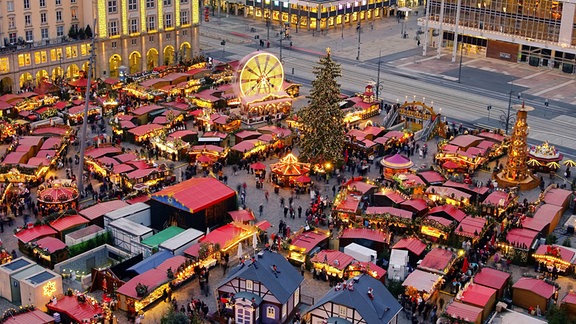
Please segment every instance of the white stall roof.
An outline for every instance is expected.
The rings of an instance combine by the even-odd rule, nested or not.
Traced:
[[[158,246],[168,250],[175,250],[194,240],[197,240],[205,234],[203,232],[193,228],[189,228],[183,232],[165,241]]]
[[[109,224],[109,226],[121,231],[132,234],[136,236],[141,236],[154,231],[150,228],[145,226],[123,218],[119,219],[114,221]]]
[[[409,251],[406,250],[392,249],[389,262],[390,265],[400,265],[405,266],[407,263],[409,257],[408,255]]]
[[[140,202],[132,205],[129,205],[109,212],[105,214],[105,217],[110,219],[112,220],[116,220],[128,215],[134,214],[145,210],[150,208],[150,206],[144,203]]]
[[[356,243],[351,243],[345,247],[345,251],[347,249],[353,251],[361,253],[361,254],[369,256],[370,255],[376,255],[377,253],[375,250],[365,247]]]

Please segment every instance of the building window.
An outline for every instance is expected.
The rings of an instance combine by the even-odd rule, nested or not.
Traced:
[[[146,0],[146,8],[149,9],[155,8],[155,0]]]
[[[46,0],[40,0],[39,3],[40,1],[40,6],[41,8],[45,8],[46,6]]]
[[[33,31],[29,30],[25,32],[25,37],[27,42],[32,42],[33,40]]]
[[[66,58],[76,58],[78,56],[77,47],[78,46],[69,46],[67,47],[66,48]]]
[[[40,12],[41,24],[46,24],[47,22],[47,14],[45,12],[42,12],[41,14]]]
[[[180,20],[181,25],[188,25],[190,22],[189,18],[189,14],[188,10],[182,10],[180,13]]]
[[[180,0],[180,3],[182,4],[186,4],[190,1],[186,0]]]
[[[171,39],[171,33],[167,33],[166,35],[166,39],[169,40]]]
[[[119,34],[118,31],[118,22],[114,20],[108,22],[108,34],[111,36],[116,36]]]
[[[0,73],[7,73],[10,71],[9,66],[9,61],[7,57],[1,57],[0,60]]]
[[[89,50],[90,44],[82,44],[81,46],[80,44],[80,49],[82,57],[83,56],[85,56],[89,54]]]
[[[168,13],[164,15],[164,28],[169,28],[173,27],[172,18],[172,14],[170,13]]]
[[[347,308],[344,306],[340,305],[339,308],[339,317],[344,318],[344,319],[347,318]]]
[[[25,15],[24,18],[25,22],[25,26],[30,26],[31,24],[31,16],[29,15]]]
[[[73,20],[76,20],[77,18],[77,10],[76,8],[72,8],[71,11],[71,16]]]
[[[165,6],[171,6],[172,4],[172,0],[163,0],[164,7]]]
[[[137,10],[137,0],[128,0],[128,10]]]
[[[47,52],[45,51],[39,51],[34,53],[35,57],[35,64],[47,63]]]
[[[149,36],[149,42],[154,42],[154,36]]]
[[[14,10],[14,2],[12,1],[8,1],[7,4],[7,12],[13,12]]]
[[[17,40],[17,36],[16,33],[9,33],[9,43],[11,44],[15,44]]]
[[[20,67],[24,66],[28,66],[31,65],[30,53],[26,53],[24,54],[19,54],[18,57],[18,62]]]
[[[155,17],[156,16],[148,16],[148,31],[152,31],[156,30]]]
[[[24,9],[30,9],[30,0],[24,0]]]
[[[62,22],[62,11],[56,11],[56,21],[58,22]]]
[[[52,62],[54,62],[59,61],[62,57],[62,50],[61,48],[57,48],[55,49],[51,49],[50,52],[50,58]]]
[[[45,40],[50,38],[49,37],[48,28],[42,28],[41,31],[41,39]]]
[[[8,28],[11,29],[15,28],[15,17],[9,17],[8,20]]]
[[[183,36],[187,36],[188,35],[187,30],[182,30],[182,34]]]
[[[64,36],[64,26],[57,26],[56,29],[56,35],[57,37],[61,37]]]
[[[252,291],[253,289],[253,281],[249,280],[246,280],[245,282],[246,286],[246,290],[248,291]]]
[[[108,13],[116,13],[117,11],[117,1],[115,0],[109,0],[108,3]]]
[[[61,4],[61,0],[55,0],[55,4],[58,6],[62,5]]]
[[[112,42],[111,43],[111,47],[113,48],[117,48],[117,43],[118,42],[114,41]]]
[[[266,310],[266,317],[270,319],[275,319],[276,317],[275,312],[275,308],[271,306],[268,306]]]
[[[131,42],[132,45],[137,45],[137,39],[132,39]]]
[[[130,33],[138,33],[139,18],[134,18],[130,20]]]
[[[76,3],[76,0],[71,0],[71,3]]]

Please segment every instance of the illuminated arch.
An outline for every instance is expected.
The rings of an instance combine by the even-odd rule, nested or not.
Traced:
[[[38,86],[42,84],[42,82],[49,79],[49,75],[47,71],[45,70],[39,70],[36,74],[36,86]]]
[[[174,64],[174,53],[175,51],[173,46],[171,45],[169,45],[165,47],[163,53],[164,61],[164,65],[165,65],[169,66]]]
[[[180,56],[182,60],[192,59],[191,58],[191,47],[190,43],[186,42],[185,42],[181,44],[180,49]]]
[[[79,72],[80,70],[76,64],[72,64],[67,68],[66,77],[69,79],[74,79],[79,77]]]
[[[11,93],[12,91],[12,86],[13,80],[9,77],[5,77],[0,80],[0,94]]]
[[[53,69],[51,75],[51,79],[55,81],[56,80],[60,77],[63,77],[64,73],[64,71],[61,67],[57,67]]]
[[[129,56],[129,74],[133,74],[141,71],[141,60],[142,62],[141,54],[137,51],[133,51]]]
[[[88,74],[87,73],[89,70],[89,61],[86,61],[82,66],[81,72],[82,70],[83,72],[83,74],[86,78]]]
[[[115,54],[110,57],[109,62],[109,73],[110,77],[118,77],[119,75],[119,67],[120,67],[122,63],[122,59],[120,55],[116,54]]]
[[[150,48],[152,49],[149,49],[146,55],[146,64],[147,70],[152,70],[156,67],[158,66],[158,51],[154,48]]]
[[[33,78],[31,74],[27,72],[20,75],[20,88],[26,87],[30,87],[32,86]]]

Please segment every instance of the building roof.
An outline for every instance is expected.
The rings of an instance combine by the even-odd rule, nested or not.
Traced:
[[[440,216],[442,216],[438,214],[444,214],[451,218],[453,220],[460,222],[467,216],[465,212],[452,205],[448,204],[445,205],[443,205],[434,207],[428,211],[428,215]]]
[[[254,213],[250,210],[238,210],[236,211],[229,211],[228,213],[235,222],[243,222],[254,221],[255,219]]]
[[[78,213],[88,219],[93,220],[104,215],[105,214],[116,209],[124,207],[130,205],[125,202],[121,200],[114,200],[110,201],[98,203],[90,207],[80,210]]]
[[[213,230],[208,233],[202,238],[198,241],[203,242],[215,244],[219,244],[221,249],[225,249],[230,247],[230,243],[233,243],[240,237],[246,236],[249,232],[248,230],[242,227],[237,226],[233,224],[227,224]]]
[[[30,228],[22,229],[14,235],[23,243],[28,243],[43,237],[57,234],[57,232],[48,225],[41,225],[37,226],[34,226]]]
[[[322,250],[315,255],[311,260],[312,262],[321,263],[335,268],[339,270],[343,270],[351,263],[355,260],[353,257],[342,252],[334,250]]]
[[[94,159],[96,159],[100,157],[109,154],[113,154],[111,153],[117,154],[121,152],[121,148],[120,147],[110,146],[99,146],[101,147],[88,149],[85,153],[85,156],[90,157]]]
[[[429,184],[437,184],[444,183],[446,180],[441,174],[435,171],[425,171],[417,173],[423,180]]]
[[[366,323],[388,323],[393,320],[402,308],[396,299],[386,288],[383,283],[366,274],[362,274],[347,281],[345,287],[340,289],[336,288],[331,289],[310,308],[310,311],[317,308],[321,307],[327,303],[332,303],[356,310]],[[368,293],[369,289],[373,289],[372,298]]]
[[[388,241],[388,237],[385,231],[376,230],[365,228],[345,228],[342,232],[339,239],[364,239],[384,243]]]
[[[522,224],[523,228],[530,229],[539,232],[552,223],[555,217],[560,216],[563,209],[563,207],[555,205],[549,204],[542,204],[536,211],[532,217],[527,217],[523,220]]]
[[[478,317],[482,314],[483,310],[482,308],[454,301],[448,305],[445,311],[447,315],[453,318],[458,318],[463,319],[467,322],[471,322],[474,323]]]
[[[468,285],[467,289],[462,293],[461,300],[466,303],[481,307],[485,307],[490,301],[495,294],[496,294],[497,290],[481,285],[476,284],[472,283],[473,284]]]
[[[159,286],[168,281],[167,272],[157,269],[152,269],[136,276],[125,283],[117,290],[117,293],[139,300],[143,298],[138,296],[136,290],[136,286],[140,283],[148,287],[148,291],[151,292]]]
[[[131,113],[132,115],[137,116],[143,115],[157,110],[164,109],[166,109],[163,107],[158,105],[152,104],[151,105],[147,105],[141,106],[137,109],[133,110]]]
[[[568,294],[562,299],[562,303],[575,304],[576,304],[576,293],[574,292],[568,292]]]
[[[52,253],[67,248],[67,246],[65,243],[58,239],[53,237],[45,237],[36,241],[36,245],[37,244],[39,248],[46,250],[48,253]]]
[[[398,208],[392,207],[377,207],[371,206],[366,208],[366,214],[370,215],[383,214],[387,214],[401,218],[412,220],[413,213],[410,211]]]
[[[167,240],[183,232],[185,230],[181,228],[176,226],[171,226],[159,232],[154,235],[143,240],[142,241],[141,243],[147,245],[151,247],[156,247]]]
[[[440,248],[435,248],[430,251],[424,258],[418,267],[419,268],[425,270],[436,272],[444,274],[456,256],[452,251],[447,250]]]
[[[138,126],[127,131],[131,133],[136,136],[142,136],[149,133],[162,129],[163,127],[162,125],[154,124],[147,124],[139,126]]]
[[[96,225],[90,225],[88,226],[72,232],[66,235],[68,238],[68,236],[73,239],[79,239],[86,236],[97,233],[101,231],[104,231],[104,229]]]
[[[492,192],[484,199],[485,200],[481,203],[487,205],[492,205],[502,207],[507,207],[511,199],[510,194],[504,191],[500,190],[496,190]]]
[[[403,195],[396,191],[391,189],[384,189],[380,191],[378,191],[373,195],[377,196],[381,196],[385,197],[391,201],[396,204],[400,204],[407,200],[406,199]]]
[[[36,308],[35,310],[18,314],[15,313],[8,318],[10,319],[5,322],[9,323],[8,322],[16,324],[43,324],[54,323],[54,317],[51,316]]]
[[[545,282],[545,281],[533,278],[522,277],[511,287],[514,289],[521,289],[530,291],[534,293],[547,299],[551,298],[555,291],[556,291],[556,287]]]
[[[432,193],[436,195],[448,198],[452,198],[457,200],[460,199],[468,199],[468,201],[471,197],[471,194],[469,194],[456,188],[439,186],[431,186],[426,189],[426,193],[428,194],[432,194]]]
[[[422,291],[426,292],[431,293],[433,292],[437,283],[442,277],[439,275],[417,269],[408,275],[408,276],[404,281],[402,285],[408,287],[413,287],[418,291]]]
[[[565,205],[572,194],[572,191],[557,188],[553,188],[549,190],[548,190],[543,199],[544,203],[559,206],[565,206]]]
[[[532,245],[538,236],[539,232],[524,228],[514,228],[509,230],[506,237],[506,241],[512,245],[516,247],[520,247],[523,249],[527,250],[531,249]]]
[[[575,255],[576,254],[574,250],[558,245],[547,245],[543,244],[538,247],[535,253],[537,255],[543,255],[547,254],[548,250],[552,248],[552,247],[558,250],[559,250],[561,259],[566,262],[572,263],[573,260]]]
[[[79,215],[70,215],[68,216],[64,216],[57,219],[53,221],[49,224],[52,228],[59,232],[61,232],[71,228],[89,223],[89,221],[83,217]]]
[[[475,142],[479,142],[483,140],[481,137],[479,137],[472,135],[466,134],[468,135],[460,135],[456,137],[452,140],[450,142],[451,145],[455,145],[461,147],[468,147],[475,143]]]
[[[208,207],[235,196],[236,192],[221,182],[216,179],[208,177],[209,178],[193,178],[179,183],[164,189],[151,195],[151,199],[191,213],[195,213]]]
[[[288,261],[285,257],[280,254],[266,250],[259,252],[254,266],[251,261],[247,261],[243,264],[240,264],[230,270],[228,275],[217,287],[221,287],[228,282],[237,278],[259,282],[265,286],[270,292],[281,304],[285,304],[295,291],[302,283],[304,279],[301,275]],[[272,270],[274,264],[278,270],[276,276]]]
[[[475,193],[481,195],[487,194],[490,189],[489,188],[485,186],[479,187],[474,185],[448,180],[443,185],[443,186],[461,189],[466,192]]]
[[[484,266],[474,277],[474,283],[488,287],[496,289],[502,289],[511,276],[509,273],[490,268]]]
[[[455,234],[466,237],[473,238],[478,237],[482,232],[487,223],[486,218],[478,217],[466,216],[460,223],[456,228]]]
[[[142,274],[152,269],[156,268],[160,265],[165,261],[173,257],[173,255],[168,251],[160,251],[130,267],[127,270],[136,272],[138,274]]]
[[[324,232],[306,231],[308,232],[303,232],[299,234],[292,238],[292,245],[299,248],[304,249],[305,252],[309,252],[311,250],[323,241],[328,239],[328,237]]]
[[[418,211],[422,211],[427,209],[428,208],[428,204],[427,203],[424,199],[417,198],[415,199],[410,199],[400,203],[401,208],[402,207],[410,207],[415,210]]]
[[[398,249],[407,250],[414,254],[418,256],[422,254],[426,248],[427,246],[426,244],[421,241],[417,238],[413,237],[407,237],[409,238],[404,238],[397,242],[393,247],[393,249]]]

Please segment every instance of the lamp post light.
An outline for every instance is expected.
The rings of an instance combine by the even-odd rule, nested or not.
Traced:
[[[282,53],[283,47],[283,39],[288,37],[288,23],[286,23],[281,25],[280,36],[280,62],[283,62],[283,57]]]
[[[510,126],[510,124],[513,123],[515,118],[511,111],[512,105],[512,95],[514,94],[513,87],[513,82],[511,82],[510,85],[509,96],[508,107],[506,112],[502,111],[500,118],[501,123],[502,123],[505,128],[505,133],[507,136]],[[521,93],[517,93],[518,99],[522,98],[521,97]]]
[[[459,42],[458,44],[460,45],[460,57],[459,62],[458,79],[458,83],[461,83],[462,66],[463,56],[463,48],[464,48],[463,44]]]
[[[224,59],[225,55],[225,50],[226,40],[222,40],[220,44],[222,45],[222,59]]]
[[[266,17],[266,21],[267,33],[267,40],[271,39],[270,38],[270,29],[271,21],[269,17]]]
[[[361,26],[360,17],[357,24],[357,25],[358,39],[357,55],[356,60],[359,60],[360,54],[361,36]]]

